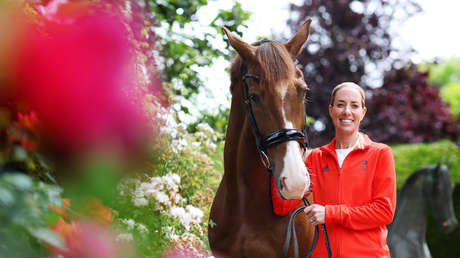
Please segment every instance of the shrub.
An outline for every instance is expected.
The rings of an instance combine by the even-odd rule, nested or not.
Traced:
[[[368,104],[368,112],[364,121],[363,125],[370,137],[378,141],[383,142],[396,144],[401,143],[416,143],[437,141],[445,137],[447,129],[450,125],[448,105],[440,97],[438,88],[428,84],[428,73],[419,71],[415,65],[411,65],[398,70],[392,70],[385,75],[384,82],[384,86],[373,91]]]
[[[408,176],[416,170],[425,166],[438,163],[444,157],[445,160],[451,160],[452,162],[450,169],[452,180],[456,185],[453,196],[454,208],[457,218],[460,218],[460,149],[454,144],[446,139],[438,142],[419,144],[407,144],[392,146],[394,153],[398,188],[401,188]],[[431,212],[428,217],[426,239],[431,253],[433,257],[459,257],[460,253],[458,246],[458,240],[460,236],[460,228],[458,227],[452,232],[448,234],[442,233]]]
[[[441,89],[441,95],[445,101],[446,100],[449,103],[452,114],[460,116],[460,83],[456,83],[452,82],[447,84]]]
[[[221,177],[222,172],[215,169],[216,165],[220,166],[222,158],[216,148],[221,149],[222,142],[218,147],[214,131],[206,124],[199,124],[195,133],[187,133],[185,125],[176,123],[174,119],[163,109],[159,107],[160,134],[153,148],[151,157],[144,168],[119,184],[114,208],[117,214],[115,222],[122,233],[119,237],[136,244],[140,257],[157,257],[165,254],[169,248],[174,248],[197,257],[208,256],[207,235],[207,223],[209,216],[209,208]],[[209,157],[214,157],[214,161]]]
[[[392,147],[395,159],[395,164],[398,188],[400,188],[411,173],[427,165],[437,164],[442,158],[446,162],[453,162],[450,168],[452,181],[456,183],[460,183],[460,149],[450,141],[446,140],[432,143],[408,144],[396,145]]]
[[[47,252],[45,244],[53,245],[61,248],[65,247],[64,241],[48,227],[57,219],[56,214],[48,208],[49,203],[60,207],[62,189],[55,185],[49,185],[33,179],[28,176],[21,173],[11,172],[0,175],[0,257],[44,257]]]

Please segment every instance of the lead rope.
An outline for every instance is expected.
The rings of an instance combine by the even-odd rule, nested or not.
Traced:
[[[299,257],[298,250],[298,245],[296,233],[295,228],[295,217],[302,212],[306,207],[310,205],[308,199],[304,196],[302,199],[305,206],[297,208],[292,214],[289,221],[283,251],[283,258],[287,258],[287,253],[290,245],[291,235],[293,239],[294,255],[295,258]],[[313,241],[307,253],[307,258],[310,258],[318,242],[319,236],[319,225],[315,226],[315,231]],[[321,224],[324,234],[328,256],[330,258],[332,257],[332,253],[330,245],[330,242],[326,226],[325,224]]]

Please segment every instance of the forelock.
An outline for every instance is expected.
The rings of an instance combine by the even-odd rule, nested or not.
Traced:
[[[271,41],[262,44],[259,46],[256,53],[258,61],[260,65],[262,73],[261,76],[262,80],[270,82],[277,82],[288,79],[294,77],[295,71],[290,54],[288,53],[286,49],[280,42]]]

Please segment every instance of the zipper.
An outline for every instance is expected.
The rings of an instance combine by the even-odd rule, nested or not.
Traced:
[[[342,184],[342,173],[345,163],[345,162],[350,156],[353,152],[358,151],[354,148],[345,158],[342,164],[342,167],[340,167],[338,160],[337,154],[330,153],[328,154],[332,156],[332,159],[334,159],[338,169],[338,196],[337,201],[338,199],[339,204],[343,204]],[[343,241],[342,236],[339,236],[337,240],[338,240],[338,249],[337,247],[338,254],[334,257],[342,257],[341,252],[343,248],[342,249]]]
[[[338,198],[340,206],[342,203],[342,169],[345,162],[345,159],[343,163],[342,162],[342,167],[339,166],[338,182],[339,186],[339,190],[338,192],[339,198]],[[341,253],[343,241],[342,236],[340,236],[338,240],[340,241],[338,245],[338,256],[336,257],[341,257]],[[339,165],[338,162],[337,160],[337,165]]]

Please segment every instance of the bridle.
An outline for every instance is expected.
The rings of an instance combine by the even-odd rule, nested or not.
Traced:
[[[243,59],[241,69],[242,79],[244,87],[244,100],[248,116],[253,132],[255,138],[256,146],[261,158],[262,163],[268,172],[272,174],[273,172],[273,164],[272,160],[267,153],[267,151],[270,147],[283,142],[290,141],[298,141],[305,152],[309,146],[307,131],[307,118],[306,113],[307,109],[307,105],[305,102],[305,125],[302,131],[295,129],[290,129],[284,128],[273,132],[264,136],[260,133],[252,108],[252,99],[249,95],[249,87],[247,81],[248,78],[252,78],[256,80],[260,80],[260,76],[249,73],[245,62]],[[268,40],[262,40],[257,44],[261,44],[272,41]]]
[[[244,100],[247,111],[249,122],[250,122],[255,139],[257,149],[259,153],[263,164],[267,171],[271,174],[273,173],[273,164],[272,160],[267,153],[267,149],[274,145],[288,141],[297,141],[305,151],[310,147],[307,132],[307,105],[305,102],[305,124],[303,130],[283,128],[264,136],[260,133],[252,108],[252,99],[249,95],[249,86],[246,80],[249,78],[259,80],[261,76],[249,73],[245,61],[242,61],[241,70],[242,78],[244,89]],[[294,254],[296,258],[298,257],[298,246],[295,228],[295,217],[303,211],[306,207],[310,205],[304,195],[303,199],[305,206],[297,209],[292,213],[288,225],[283,252],[283,257],[287,257],[287,252],[290,245],[291,235],[294,243]],[[319,238],[319,228],[317,224],[315,228],[315,232],[313,241],[307,253],[307,257],[311,257]],[[332,256],[327,229],[325,224],[321,224],[324,234],[329,257],[333,257]],[[272,41],[264,39],[256,44],[256,46],[265,43]]]

